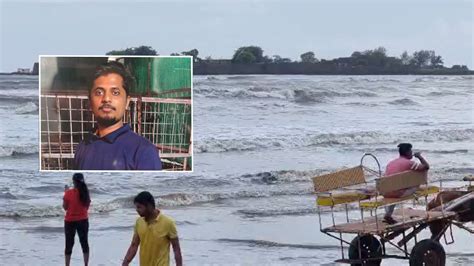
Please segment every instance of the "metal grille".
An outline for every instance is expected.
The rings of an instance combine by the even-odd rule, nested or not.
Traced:
[[[192,142],[192,134],[191,99],[139,97],[131,97],[130,105],[124,116],[124,122],[130,124],[133,131],[151,141],[159,150],[164,170],[191,170]],[[84,94],[46,94],[41,96],[41,170],[71,170],[73,166],[74,151],[77,146],[92,129],[95,124],[94,115],[90,110],[88,97]]]

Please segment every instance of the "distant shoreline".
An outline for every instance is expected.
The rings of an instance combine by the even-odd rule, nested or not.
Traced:
[[[373,67],[323,67],[316,65],[293,63],[267,64],[223,64],[195,63],[193,69],[193,74],[197,76],[202,75],[344,75],[364,76],[367,75],[451,75],[474,75],[474,70],[465,70],[448,68],[434,69],[384,69]],[[7,75],[38,76],[38,73],[26,73],[12,72],[8,73],[2,72],[0,75]]]
[[[440,68],[420,68],[416,69],[405,67],[384,68],[371,66],[353,66],[332,64],[290,63],[259,63],[249,64],[227,63],[204,63],[195,63],[193,69],[193,75],[260,75],[258,74],[266,75],[474,75],[474,71],[466,69]]]

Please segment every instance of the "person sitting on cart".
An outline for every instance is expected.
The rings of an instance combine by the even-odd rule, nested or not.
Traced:
[[[420,152],[413,153],[412,148],[412,144],[408,143],[402,143],[397,146],[399,149],[399,157],[389,162],[386,167],[385,176],[388,176],[410,170],[417,171],[427,171],[430,167],[428,163],[422,156]],[[384,194],[384,198],[400,198],[408,196],[413,194],[419,187],[412,187],[391,192]],[[390,224],[396,223],[397,221],[393,219],[392,215],[396,205],[391,205],[386,207],[386,211],[384,221]],[[418,158],[420,162],[418,162],[411,160],[414,157]]]

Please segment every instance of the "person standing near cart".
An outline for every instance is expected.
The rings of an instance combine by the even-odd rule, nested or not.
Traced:
[[[83,253],[84,263],[86,266],[88,265],[89,257],[88,230],[89,230],[88,211],[91,201],[88,188],[85,182],[83,174],[79,173],[75,173],[72,178],[74,186],[70,190],[66,184],[63,200],[63,207],[66,212],[64,220],[65,244],[65,265],[69,266],[76,232],[77,232]]]

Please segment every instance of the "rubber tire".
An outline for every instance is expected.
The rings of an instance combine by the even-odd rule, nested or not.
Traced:
[[[416,244],[413,248],[410,255],[410,266],[421,266],[423,265],[444,266],[446,261],[446,254],[443,247],[439,242],[429,239],[424,239]],[[431,258],[433,260],[429,260],[430,258],[426,258],[425,256],[427,252],[429,253],[433,253],[437,255],[435,258]]]
[[[360,245],[362,249],[361,255],[362,259],[367,258],[371,258],[378,257],[382,256],[382,248],[381,244],[379,240],[373,236],[369,234],[365,235],[358,236],[353,239],[349,248],[349,259],[359,259],[359,249],[358,243],[360,240]],[[359,263],[351,264],[353,266],[369,265],[370,266],[377,266],[381,264],[382,258],[377,260],[373,260],[364,262],[363,264]]]

